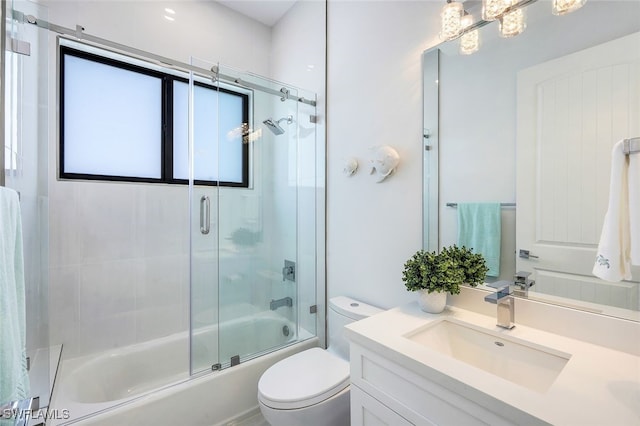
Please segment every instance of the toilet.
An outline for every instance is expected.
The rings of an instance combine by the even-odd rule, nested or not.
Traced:
[[[328,331],[329,345],[328,349],[314,348],[301,352],[278,362],[264,372],[258,383],[258,397],[260,409],[265,419],[273,426],[350,426],[350,375],[348,342],[343,336],[343,327],[348,324],[383,311],[382,310],[347,297],[339,296],[329,300],[328,321]]]

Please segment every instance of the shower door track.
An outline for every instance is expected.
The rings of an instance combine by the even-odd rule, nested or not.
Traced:
[[[158,65],[172,68],[179,71],[192,72],[198,75],[215,80],[220,80],[249,88],[280,97],[282,101],[290,100],[316,107],[316,101],[292,95],[289,90],[285,86],[278,90],[245,81],[239,78],[219,73],[218,67],[216,65],[209,70],[158,55],[85,33],[83,27],[77,24],[75,29],[66,28],[37,18],[32,15],[27,15],[18,11],[13,11],[13,18],[19,22],[31,24],[50,31],[103,47],[107,47],[111,49],[115,49],[116,53],[126,53],[140,59],[156,61]]]

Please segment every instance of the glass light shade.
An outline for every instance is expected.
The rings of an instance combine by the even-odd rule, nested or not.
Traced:
[[[478,51],[479,47],[479,30],[474,30],[463,34],[460,38],[460,48],[459,50],[461,54],[468,55]],[[465,29],[473,24],[473,17],[469,14],[465,14],[462,19],[462,28]]]
[[[516,9],[504,15],[500,20],[500,35],[505,38],[512,37],[516,36],[520,34],[524,31],[526,27],[524,11],[523,9]]]
[[[486,21],[492,21],[498,19],[504,12],[507,8],[513,4],[513,0],[483,0],[482,5],[482,19]]]
[[[586,2],[586,0],[553,0],[552,14],[557,15],[561,15],[569,13],[574,11],[582,7]]]
[[[477,52],[479,49],[479,34],[478,30],[473,30],[473,31],[463,34],[460,39],[460,48],[459,50],[461,54],[468,55]]]
[[[463,7],[461,3],[455,1],[446,4],[441,11],[441,27],[440,38],[443,40],[451,40],[457,37],[460,33],[462,26],[461,22],[463,13]]]

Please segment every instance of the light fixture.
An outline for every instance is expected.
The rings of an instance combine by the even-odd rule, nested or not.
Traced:
[[[501,36],[507,38],[516,36],[520,34],[524,31],[526,27],[524,11],[523,9],[515,9],[503,15],[500,19],[500,23],[499,28]]]
[[[478,51],[479,47],[479,33],[477,29],[464,33],[460,38],[460,53],[463,54],[468,55]],[[473,24],[473,16],[465,12],[461,22],[463,30],[467,28]]]
[[[479,34],[478,29],[495,20],[499,20],[499,28],[501,37],[513,37],[522,33],[526,29],[525,14],[525,7],[539,0],[482,0],[482,19],[474,24],[473,19],[464,9],[463,5],[455,0],[447,0],[447,4],[443,8],[441,12],[441,26],[440,37],[444,42],[460,38],[460,54],[470,54],[476,52],[479,47]],[[551,12],[555,15],[561,15],[572,12],[582,7],[588,0],[552,0],[553,8]]]
[[[457,38],[460,34],[462,27],[461,23],[463,12],[463,8],[462,3],[455,1],[447,0],[447,4],[443,8],[441,12],[441,27],[440,38],[443,40],[451,40]]]
[[[586,0],[553,0],[552,9],[552,13],[555,15],[563,15],[574,11],[580,8],[585,4]]]
[[[513,4],[513,0],[482,0],[482,19],[486,21],[492,21],[500,18],[504,14],[505,10]]]

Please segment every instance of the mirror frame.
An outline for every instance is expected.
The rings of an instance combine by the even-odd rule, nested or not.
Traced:
[[[422,56],[423,76],[423,248],[428,251],[438,251],[440,246],[439,223],[439,105],[440,94],[439,89],[439,79],[440,49],[436,47],[424,52]],[[430,194],[436,194],[434,199]]]

